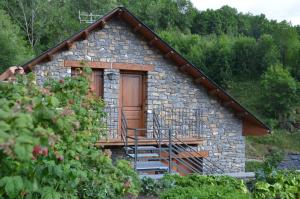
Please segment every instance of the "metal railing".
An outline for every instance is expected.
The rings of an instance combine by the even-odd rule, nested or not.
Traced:
[[[146,113],[147,122],[144,127],[148,129],[148,137],[153,137],[152,131],[157,131],[158,125],[156,124],[160,124],[160,128],[163,127],[168,129],[172,129],[178,138],[183,138],[187,137],[192,138],[203,138],[202,125],[201,118],[202,120],[202,111],[199,109],[194,109],[172,108],[155,108],[157,109],[142,111]],[[102,122],[105,126],[104,128],[106,129],[108,138],[124,138],[120,137],[125,130],[121,128],[127,125],[126,121],[123,120],[125,116],[123,112],[121,107],[109,106],[104,108],[104,112],[106,113],[106,117],[101,117]],[[157,115],[157,117],[154,121],[154,119]]]
[[[172,129],[175,134],[176,132],[176,136],[180,138],[186,137],[201,138],[202,136],[202,121],[201,123],[202,115],[202,110],[200,109],[175,108],[174,108],[157,108],[153,110],[153,118],[156,114],[158,122],[161,126],[162,126],[169,129]]]

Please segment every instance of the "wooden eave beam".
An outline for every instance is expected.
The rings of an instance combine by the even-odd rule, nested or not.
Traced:
[[[86,30],[82,32],[82,38],[85,40],[88,38],[89,32]]]
[[[158,42],[158,39],[159,38],[155,37],[149,41],[148,43],[151,47],[157,40]]]
[[[178,66],[179,71],[183,72],[187,71],[186,70],[189,66],[189,64],[185,64],[183,65],[179,67]]]
[[[46,56],[49,61],[52,61],[53,59],[53,54],[49,53],[47,53]]]
[[[121,19],[124,12],[122,9],[119,9],[117,13],[118,18]]]
[[[199,77],[194,80],[196,84],[197,83],[201,83],[205,81],[207,79],[203,76],[202,76],[200,77]]]
[[[72,48],[73,43],[71,41],[67,41],[66,40],[65,45],[68,50]]]
[[[101,28],[104,28],[106,24],[106,21],[105,20],[101,20],[100,23]]]
[[[242,119],[246,117],[244,116],[247,116],[249,114],[245,111],[241,111],[243,112],[239,112],[235,114],[237,117]]]
[[[211,95],[215,95],[221,90],[217,89],[211,89],[213,90],[209,90],[208,93]]]
[[[234,103],[232,100],[228,100],[230,101],[226,101],[221,104],[226,107],[227,107]]]
[[[169,58],[173,56],[174,54],[174,50],[173,52],[172,50],[168,52],[163,56],[168,59]]]
[[[133,31],[136,32],[140,30],[142,26],[139,22],[134,28]]]

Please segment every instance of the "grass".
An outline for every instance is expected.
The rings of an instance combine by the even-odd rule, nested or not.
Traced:
[[[279,130],[275,130],[272,134],[264,136],[258,137],[247,137],[246,140],[246,158],[263,159],[268,154],[269,154],[275,151],[281,151],[287,153],[293,152],[298,153],[300,153],[300,133],[289,133],[285,131]]]

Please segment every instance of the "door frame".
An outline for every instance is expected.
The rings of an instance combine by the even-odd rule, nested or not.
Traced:
[[[147,96],[147,80],[146,82],[147,76],[147,72],[141,71],[136,71],[120,70],[119,89],[119,97],[118,101],[119,107],[118,129],[118,133],[120,136],[121,132],[121,119],[122,115],[121,112],[123,107],[122,106],[122,75],[125,74],[141,75],[142,79],[142,118],[143,128],[145,128],[146,130],[147,124],[147,111],[145,110],[146,106]],[[147,137],[147,131],[145,132],[143,132],[143,136]]]

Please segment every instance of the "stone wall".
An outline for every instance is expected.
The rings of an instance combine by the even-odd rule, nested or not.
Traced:
[[[71,75],[71,69],[64,67],[64,60],[73,60],[98,61],[127,63],[150,64],[154,65],[154,70],[147,73],[147,100],[146,105],[149,110],[148,117],[148,127],[152,126],[151,110],[155,108],[175,108],[200,109],[202,113],[201,118],[201,133],[204,138],[204,144],[198,147],[202,150],[209,150],[209,156],[208,160],[214,161],[227,172],[236,172],[244,170],[245,160],[245,147],[244,138],[242,135],[242,121],[234,117],[233,113],[221,106],[215,99],[208,95],[206,90],[202,87],[193,83],[193,79],[187,75],[179,72],[174,64],[163,57],[156,49],[149,47],[145,41],[138,34],[134,34],[130,27],[123,22],[114,20],[108,22],[104,29],[90,34],[87,40],[74,43],[73,47],[68,51],[64,51],[55,55],[52,61],[38,65],[33,69],[37,76],[38,83],[41,84],[48,78],[53,78],[57,79]],[[104,69],[104,99],[108,105],[118,106],[119,84],[120,71],[115,69]],[[107,73],[114,73],[112,81],[107,78]]]

